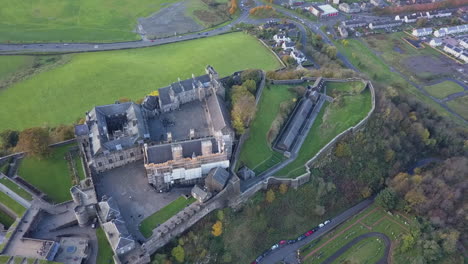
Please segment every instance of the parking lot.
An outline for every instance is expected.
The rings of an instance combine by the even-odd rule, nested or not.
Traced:
[[[157,193],[148,183],[143,163],[143,161],[129,164],[123,167],[117,168],[97,176],[96,186],[96,190],[98,194],[98,199],[101,200],[103,196],[113,197],[119,206],[121,213],[126,222],[129,232],[133,234],[136,239],[140,240],[144,240],[138,229],[139,223],[144,219],[162,208],[180,196],[186,194],[190,194],[190,188],[174,189],[167,193]]]

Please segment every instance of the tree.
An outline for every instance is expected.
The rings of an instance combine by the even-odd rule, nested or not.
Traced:
[[[235,13],[236,12],[238,7],[237,5],[237,1],[235,0],[231,0],[230,3],[230,7],[229,12],[231,15]]]
[[[217,213],[217,217],[219,221],[223,221],[225,217],[224,215],[224,211],[220,210],[218,210]]]
[[[248,80],[253,80],[257,83],[259,83],[261,80],[261,75],[259,70],[255,69],[246,69],[248,70],[244,70],[241,74],[241,78],[242,82],[246,82]]]
[[[223,232],[222,227],[222,222],[218,220],[214,223],[216,224],[213,224],[212,229],[212,234],[216,237],[220,236],[222,233]]]
[[[0,133],[0,142],[2,145],[2,147],[6,149],[15,147],[17,145],[19,138],[19,132],[17,131],[7,129],[1,132]]]
[[[184,249],[181,245],[177,245],[179,246],[174,247],[171,252],[172,256],[176,259],[176,261],[180,263],[184,262],[185,257],[185,253]]]
[[[329,45],[327,45],[325,49],[325,52],[330,59],[336,59],[337,54],[337,50],[335,46]]]
[[[120,97],[118,101],[121,103],[130,102],[131,100],[129,98],[125,97],[121,97],[121,99]]]
[[[266,200],[268,203],[272,203],[275,199],[275,193],[273,189],[269,189],[266,193]]]
[[[236,134],[241,135],[245,133],[245,128],[243,123],[238,114],[232,114],[232,125],[236,133]]]
[[[285,194],[288,190],[288,185],[287,185],[283,183],[281,185],[280,183],[279,190],[281,194]]]
[[[324,206],[320,205],[316,205],[315,209],[314,210],[315,214],[320,216],[324,215],[326,211]]]
[[[400,249],[402,252],[406,252],[414,247],[416,241],[412,234],[406,234],[402,236],[402,243]]]
[[[250,80],[246,80],[243,84],[243,85],[251,94],[255,95],[256,91],[256,84],[255,80],[249,79]]]
[[[446,233],[442,233],[440,236],[442,240],[442,246],[445,252],[451,254],[455,252],[457,248],[457,245],[460,234],[460,232],[456,230],[450,230]]]
[[[19,135],[18,143],[16,147],[18,151],[28,152],[29,155],[41,157],[45,156],[50,152],[48,147],[49,143],[49,132],[46,128],[34,127],[23,130]]]
[[[388,188],[386,188],[379,193],[376,198],[375,201],[378,205],[386,210],[391,210],[395,209],[397,202],[397,197],[395,193],[392,189]]]
[[[419,27],[424,27],[427,23],[428,22],[426,18],[421,18],[416,21],[416,26]]]

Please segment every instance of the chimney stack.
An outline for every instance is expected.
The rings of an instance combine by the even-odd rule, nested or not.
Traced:
[[[194,129],[190,129],[189,134],[189,138],[191,139],[195,138],[195,133]]]
[[[172,153],[173,159],[174,160],[182,159],[183,158],[183,154],[182,147],[180,144],[175,144],[171,146]]]
[[[172,142],[172,133],[171,132],[167,132],[167,140],[169,143]]]
[[[201,142],[202,150],[202,155],[204,156],[212,154],[212,144],[211,140],[205,140]]]

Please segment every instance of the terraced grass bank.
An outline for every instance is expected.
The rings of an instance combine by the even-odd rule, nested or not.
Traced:
[[[240,156],[240,166],[244,165],[255,171],[257,175],[284,159],[281,154],[274,151],[271,147],[271,142],[268,142],[268,133],[275,118],[281,110],[280,105],[296,98],[296,95],[292,92],[288,90],[289,85],[271,85],[264,88],[258,107],[257,113],[250,127],[249,137],[244,144]]]
[[[196,201],[193,197],[187,199],[187,198],[181,196],[160,210],[156,212],[142,221],[140,225],[140,231],[146,238],[151,237],[153,229],[157,227],[158,225],[163,223],[182,210],[187,206]]]
[[[329,103],[325,102],[300,149],[296,159],[278,172],[277,171],[276,176],[293,178],[301,175],[306,172],[305,164],[322,148],[336,136],[347,129],[359,123],[362,119],[366,117],[372,106],[371,92],[367,89],[362,91],[364,84],[360,82],[337,83],[327,82],[327,95],[336,97],[334,103]]]
[[[0,178],[0,183],[4,185],[26,200],[30,201],[33,199],[32,195],[21,187],[11,180],[5,177],[1,177],[3,178]]]
[[[136,100],[157,89],[165,86],[179,79],[191,78],[192,74],[199,75],[204,74],[205,65],[212,65],[218,72],[220,76],[226,76],[236,71],[251,68],[270,70],[278,68],[280,64],[270,51],[266,48],[253,37],[243,33],[233,33],[213,37],[142,49],[87,53],[71,55],[68,63],[38,74],[0,91],[0,121],[3,129],[22,129],[34,126],[66,124],[72,123],[82,116],[94,106],[113,103],[120,98],[125,97]]]

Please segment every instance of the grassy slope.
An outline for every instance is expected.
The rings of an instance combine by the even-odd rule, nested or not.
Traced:
[[[0,223],[3,224],[5,229],[8,230],[9,227],[13,224],[15,220],[10,216],[4,212],[0,210]]]
[[[452,115],[446,110],[433,101],[428,97],[424,95],[415,87],[409,84],[398,74],[390,71],[389,67],[386,64],[364,45],[357,40],[353,39],[348,39],[348,45],[344,46],[339,42],[335,42],[335,44],[341,53],[343,53],[350,61],[354,65],[360,70],[365,73],[374,81],[376,81],[386,85],[397,85],[404,88],[399,91],[405,94],[411,94],[430,107],[437,111],[442,116],[447,117],[460,124],[460,120]]]
[[[273,121],[277,115],[280,109],[280,104],[285,101],[290,100],[296,96],[288,90],[289,86],[285,85],[271,85],[270,88],[265,87],[261,98],[256,116],[250,128],[250,134],[242,149],[240,156],[240,162],[253,169],[264,161],[271,158],[271,156],[277,153],[272,150],[270,145],[267,141],[267,135]],[[255,170],[257,173],[262,171]]]
[[[75,155],[74,158],[79,178],[81,180],[85,179],[85,173],[83,167],[83,165],[81,159],[79,155]]]
[[[459,114],[460,115],[465,119],[468,120],[468,97],[466,94],[465,96],[456,98],[457,99],[452,100],[447,103],[449,107]]]
[[[296,177],[306,172],[304,165],[311,158],[324,146],[338,134],[361,121],[367,114],[371,107],[371,95],[369,89],[360,94],[349,96],[344,96],[344,107],[337,107],[337,105],[325,103],[319,113],[300,150],[296,159],[281,170],[275,174],[279,176]],[[327,83],[327,94],[331,94],[333,89],[341,90],[354,89],[355,84]]]
[[[64,0],[35,1],[31,0],[18,1],[8,0],[0,0],[0,42],[24,42],[41,41],[45,42],[58,41],[112,41],[135,40],[139,39],[138,35],[132,32],[136,26],[138,17],[147,16],[163,8],[165,4],[178,2],[175,0],[140,0],[136,2],[127,0],[84,0],[80,1]]]
[[[30,201],[33,199],[32,195],[28,192],[12,181],[5,177],[4,178],[0,178],[0,183],[1,183],[6,186],[13,191],[23,198]]]
[[[71,145],[67,145],[53,148],[50,157],[41,160],[33,157],[27,157],[21,162],[18,173],[21,177],[49,196],[54,202],[58,203],[66,201],[71,199],[69,191],[71,187],[71,177],[67,165],[67,163],[64,157],[66,153]]]
[[[12,74],[17,71],[21,70],[23,67],[27,67],[33,61],[33,57],[29,56],[0,56],[0,81],[7,78]]]
[[[104,264],[109,263],[113,263],[113,253],[112,249],[109,244],[105,234],[102,228],[98,228],[96,231],[96,234],[98,242],[98,254],[97,258],[96,263],[102,263]]]
[[[26,210],[26,208],[24,207],[9,196],[5,193],[4,192],[0,192],[0,202],[11,210],[19,217],[23,215]]]
[[[163,223],[176,214],[188,205],[194,202],[196,200],[193,198],[186,199],[185,197],[180,197],[175,200],[160,210],[145,219],[141,222],[140,229],[141,233],[147,238],[152,235],[152,230],[158,226],[158,225]]]
[[[425,90],[427,90],[429,94],[433,96],[441,99],[446,97],[451,94],[459,92],[461,92],[464,90],[461,86],[454,82],[450,81],[444,81],[444,82],[425,87]]]
[[[62,123],[70,123],[81,117],[95,105],[112,103],[122,97],[128,97],[134,99],[140,98],[152,91],[176,81],[179,76],[181,79],[190,78],[192,74],[199,75],[204,73],[204,68],[209,64],[215,67],[221,77],[239,70],[249,68],[258,68],[269,70],[279,67],[279,63],[271,53],[254,38],[243,33],[234,33],[214,37],[149,48],[117,51],[78,54],[73,56],[70,62],[46,72],[41,73],[0,92],[0,113],[4,113],[8,109],[16,109],[8,115],[0,114],[0,122],[3,128],[14,128],[19,129],[46,124],[55,125]]]
[[[399,241],[401,235],[408,232],[403,227],[408,229],[412,228],[404,223],[409,221],[398,215],[391,216],[381,209],[377,209],[360,222],[356,221],[376,208],[375,206],[372,206],[355,216],[321,238],[303,247],[301,251],[301,256],[305,256],[322,245],[330,239],[340,233],[345,229],[352,225],[348,230],[336,237],[334,240],[323,247],[313,255],[306,259],[305,263],[320,263],[354,238],[369,232],[380,232],[386,234],[394,244],[398,239]],[[400,261],[413,253],[409,252],[403,255],[396,251],[394,251],[394,257],[400,259],[394,263],[406,263]],[[372,228],[370,230],[363,225]]]

